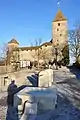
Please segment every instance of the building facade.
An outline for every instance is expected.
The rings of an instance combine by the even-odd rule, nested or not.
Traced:
[[[47,62],[52,59],[54,59],[55,54],[54,52],[54,50],[56,46],[59,53],[58,58],[58,59],[62,59],[62,56],[61,51],[63,47],[67,44],[68,44],[68,40],[67,31],[68,29],[67,24],[67,20],[61,11],[62,10],[58,10],[57,14],[56,15],[56,16],[52,22],[52,37],[50,41],[48,42],[46,42],[39,46],[22,47],[19,47],[19,42],[18,44],[17,40],[13,39],[9,42],[8,43],[8,56],[7,63],[10,64],[19,63],[21,67],[25,67],[28,63],[29,64],[30,61],[34,61],[32,62],[36,61],[40,62],[41,61],[47,61]]]

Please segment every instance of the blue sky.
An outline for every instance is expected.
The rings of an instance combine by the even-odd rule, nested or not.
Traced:
[[[36,37],[37,39],[40,38],[43,40],[41,41],[47,41],[51,39],[52,27],[52,21],[54,18],[58,10],[57,0],[0,0],[0,46],[4,43],[9,41],[14,37],[17,39],[20,44],[20,46],[25,46],[30,45],[35,41]],[[70,28],[71,30],[77,20],[80,20],[80,0],[61,0],[61,3],[60,8],[63,12],[66,17],[67,17],[68,21],[69,30]]]

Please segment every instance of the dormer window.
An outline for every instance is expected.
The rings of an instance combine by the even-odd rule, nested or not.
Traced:
[[[58,26],[60,26],[60,23],[58,23]]]

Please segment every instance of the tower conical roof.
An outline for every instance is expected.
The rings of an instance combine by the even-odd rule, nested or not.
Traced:
[[[12,40],[7,43],[12,43],[19,44],[16,39],[13,38]]]
[[[53,21],[53,22],[60,21],[67,20],[63,14],[61,10],[58,10],[57,14],[56,15],[54,20]]]

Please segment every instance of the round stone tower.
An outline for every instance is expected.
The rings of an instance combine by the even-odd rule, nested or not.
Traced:
[[[8,52],[10,52],[14,50],[16,48],[18,48],[19,44],[16,39],[13,38],[12,40],[8,42]]]

